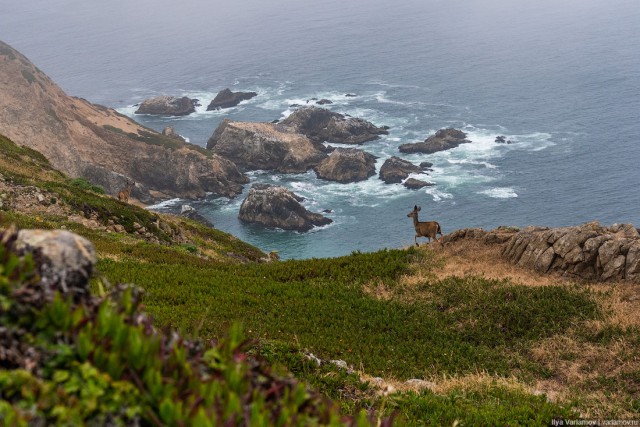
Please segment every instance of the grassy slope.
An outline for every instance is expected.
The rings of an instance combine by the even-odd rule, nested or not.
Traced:
[[[351,411],[356,406],[377,408],[380,412],[400,414],[401,419],[415,425],[443,425],[459,420],[465,425],[527,424],[546,425],[553,416],[571,416],[575,411],[602,416],[626,416],[640,409],[640,371],[630,370],[600,375],[553,403],[533,393],[535,385],[553,380],[560,374],[548,358],[535,356],[549,343],[568,338],[574,343],[609,349],[614,341],[638,346],[637,328],[591,328],[593,324],[606,325],[610,316],[599,294],[587,288],[557,284],[533,287],[504,280],[489,280],[473,276],[438,278],[432,272],[443,263],[432,251],[395,250],[330,259],[241,264],[225,254],[233,252],[249,259],[259,259],[260,252],[217,230],[210,230],[188,221],[176,220],[171,224],[190,238],[190,245],[171,244],[172,237],[152,226],[157,215],[77,187],[61,175],[49,169],[45,160],[29,150],[19,149],[0,136],[2,155],[17,161],[0,161],[0,173],[18,182],[35,185],[57,195],[64,203],[105,220],[118,216],[127,230],[134,221],[147,226],[165,246],[150,243],[130,234],[106,234],[57,217],[35,217],[5,211],[0,225],[14,222],[27,227],[58,227],[63,225],[90,238],[99,250],[99,273],[112,282],[134,282],[145,289],[145,307],[157,321],[206,338],[223,336],[233,320],[242,322],[246,335],[255,339],[255,351],[305,379]],[[302,355],[307,350],[324,359],[343,359],[357,371],[382,378],[382,385],[394,385],[398,391],[384,393],[371,383],[362,383],[357,373],[348,373],[326,363],[319,367]],[[415,393],[403,382],[410,377],[431,380],[432,385]],[[609,396],[607,406],[583,397],[588,386],[594,387],[604,396]],[[635,358],[638,353],[631,351],[626,357]],[[625,389],[619,391],[620,375]]]

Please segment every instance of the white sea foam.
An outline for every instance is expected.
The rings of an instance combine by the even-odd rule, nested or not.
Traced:
[[[146,209],[153,210],[159,210],[168,208],[176,206],[181,204],[185,201],[184,200],[179,198],[173,198],[175,199],[171,199],[160,202],[146,207]]]
[[[492,198],[506,199],[510,198],[514,198],[518,197],[517,193],[511,188],[507,187],[496,187],[492,188],[478,192],[480,194],[486,195]]]

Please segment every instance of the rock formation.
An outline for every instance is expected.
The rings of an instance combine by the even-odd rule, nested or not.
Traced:
[[[388,184],[393,183],[399,183],[408,177],[410,173],[421,172],[422,168],[413,164],[406,160],[393,156],[385,161],[380,170],[379,175],[380,179]]]
[[[241,101],[250,99],[258,95],[256,92],[233,92],[227,88],[218,93],[214,99],[210,103],[207,107],[207,111],[226,108],[230,108],[238,105]]]
[[[402,144],[399,148],[400,152],[409,154],[414,153],[420,153],[429,154],[454,148],[464,143],[472,142],[466,139],[466,134],[462,131],[450,128],[438,130],[435,134],[428,137],[424,142],[418,143],[412,143]]]
[[[144,114],[170,116],[181,116],[188,115],[195,112],[195,104],[193,100],[187,97],[161,96],[149,99],[142,102],[135,114]]]
[[[428,186],[432,186],[436,184],[429,182],[420,180],[413,178],[408,178],[403,184],[406,188],[415,190],[423,188]]]
[[[374,140],[379,138],[379,135],[388,134],[388,128],[384,127],[378,127],[366,120],[350,117],[321,108],[312,106],[298,109],[283,121],[282,124],[291,127],[296,132],[302,133],[315,142],[320,143],[324,142],[348,144],[361,144],[365,142]]]
[[[532,269],[540,273],[557,273],[575,278],[593,281],[617,281],[624,280],[640,284],[640,233],[632,224],[615,224],[609,227],[604,227],[595,222],[578,226],[554,228],[542,227],[527,227],[521,230],[509,228],[500,228],[487,232],[481,229],[469,229],[459,230],[444,237],[444,243],[466,238],[479,239],[487,243],[502,244],[502,256],[513,264]]]
[[[283,187],[261,184],[254,184],[249,191],[249,193],[240,208],[239,219],[245,222],[258,224],[270,228],[278,228],[303,232],[309,230],[315,226],[321,226],[329,224],[333,221],[319,214],[310,212],[299,203],[304,199]]]
[[[314,168],[318,178],[343,183],[348,183],[365,180],[375,174],[375,163],[376,157],[362,150],[356,149],[337,148],[324,160],[319,165]]]
[[[22,55],[4,43],[0,42],[0,128],[3,134],[19,145],[23,145],[41,152],[55,168],[72,177],[82,176],[114,195],[122,188],[112,174],[118,174],[144,186],[155,198],[178,197],[204,197],[207,192],[229,196],[241,191],[242,184],[248,181],[247,177],[240,173],[233,163],[218,156],[205,153],[203,149],[154,132],[112,109],[92,104],[85,100],[68,96],[53,82]]]
[[[180,215],[200,223],[206,226],[213,228],[214,224],[205,217],[198,212],[195,208],[188,204],[182,204]]]
[[[225,119],[216,129],[206,145],[208,149],[247,170],[271,170],[283,173],[302,173],[316,165],[327,156],[323,152],[324,147],[313,143],[305,136],[294,132],[288,127],[281,124],[245,122],[235,122]]]

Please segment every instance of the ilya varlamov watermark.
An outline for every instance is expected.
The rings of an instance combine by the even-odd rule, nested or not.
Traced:
[[[640,419],[630,419],[626,420],[616,419],[553,419],[549,425],[552,426],[591,426],[595,427],[614,426],[640,426]]]

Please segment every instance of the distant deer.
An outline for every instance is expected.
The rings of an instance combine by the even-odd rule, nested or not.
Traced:
[[[413,211],[408,214],[407,217],[412,217],[414,225],[416,232],[414,239],[416,246],[420,246],[417,241],[417,237],[424,237],[428,238],[430,243],[432,237],[436,241],[438,241],[437,234],[439,234],[442,236],[441,228],[438,222],[434,221],[420,222],[418,219],[418,212],[422,209],[415,204]]]
[[[127,203],[130,196],[132,190],[135,185],[135,182],[129,182],[127,179],[127,184],[125,188],[122,190],[118,192],[117,196],[119,201],[121,201]]]

